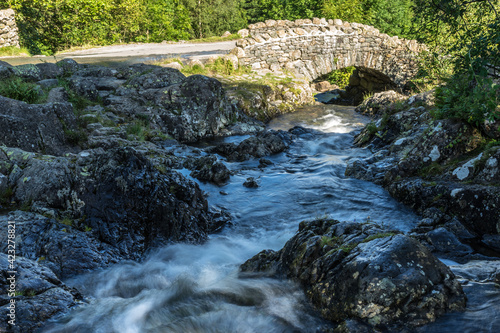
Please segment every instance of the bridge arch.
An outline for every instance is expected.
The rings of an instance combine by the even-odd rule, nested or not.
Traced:
[[[239,64],[249,66],[254,70],[267,69],[278,71],[284,68],[304,77],[311,81],[334,70],[350,66],[354,66],[364,72],[375,71],[390,79],[394,86],[402,89],[416,73],[417,69],[416,55],[427,48],[414,40],[401,39],[396,36],[392,37],[381,33],[373,27],[357,23],[342,22],[341,20],[329,20],[316,18],[292,21],[284,20],[275,21],[271,20],[249,25],[247,29],[240,32],[248,36],[236,42],[236,48],[230,52],[237,56]]]

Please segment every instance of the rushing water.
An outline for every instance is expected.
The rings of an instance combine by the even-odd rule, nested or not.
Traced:
[[[118,332],[122,333],[145,332],[259,332],[315,332],[329,324],[320,319],[308,306],[302,291],[292,283],[263,278],[239,279],[237,275],[239,265],[263,249],[280,249],[296,231],[299,221],[327,216],[340,220],[363,221],[368,220],[407,232],[414,226],[418,218],[388,195],[380,186],[343,176],[349,158],[369,156],[370,152],[352,146],[353,135],[367,120],[353,112],[351,107],[313,106],[276,119],[269,126],[275,129],[287,129],[299,125],[315,129],[316,133],[301,135],[286,152],[268,158],[275,164],[260,170],[256,160],[239,163],[226,163],[235,174],[227,185],[221,187],[203,183],[199,186],[207,192],[209,204],[229,209],[234,218],[234,225],[213,236],[203,245],[176,244],[158,250],[141,263],[129,262],[65,282],[92,296],[89,304],[82,306],[47,326],[47,332]],[[460,315],[447,317],[428,332],[438,332],[456,321],[462,329],[466,323],[478,320],[472,316]],[[260,186],[254,190],[241,186],[247,177],[255,177]],[[233,137],[226,140],[239,141],[244,137]],[[482,330],[474,328],[475,333]]]

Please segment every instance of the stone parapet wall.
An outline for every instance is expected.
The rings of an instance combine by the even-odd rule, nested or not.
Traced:
[[[0,47],[15,46],[19,47],[19,39],[18,30],[15,19],[15,14],[14,10],[10,9],[0,10]]]
[[[237,47],[231,51],[238,57],[240,65],[251,66],[253,70],[268,69],[275,71],[286,68],[311,80],[337,69],[352,66],[376,70],[387,76],[398,86],[404,86],[417,70],[415,55],[427,48],[414,40],[406,40],[380,33],[377,28],[361,24],[315,18],[292,21],[282,20],[277,21],[271,20],[249,25],[247,29],[239,33],[248,36],[236,42]]]

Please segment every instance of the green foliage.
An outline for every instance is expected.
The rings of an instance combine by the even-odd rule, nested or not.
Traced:
[[[445,86],[438,87],[436,90],[436,107],[433,111],[433,116],[440,119],[445,118],[460,119],[476,126],[482,124],[485,120],[494,121],[500,119],[500,85],[493,83],[492,79],[485,77],[477,76],[473,76],[469,74],[457,74],[450,79]]]
[[[29,49],[32,54],[44,54],[49,55],[59,50],[74,46],[89,45],[105,45],[120,42],[159,42],[166,40],[189,39],[191,28],[189,14],[186,8],[176,0],[11,0],[12,8],[16,10],[16,20],[20,30],[21,44]]]
[[[349,79],[353,72],[354,72],[355,68],[354,66],[351,66],[347,67],[332,71],[328,76],[327,79],[331,84],[334,84],[339,86],[339,88],[344,89],[349,83]]]
[[[189,75],[201,74],[204,75],[222,75],[226,76],[235,75],[247,74],[251,72],[251,68],[243,66],[238,66],[238,68],[235,68],[232,62],[228,59],[221,58],[217,58],[213,63],[209,63],[205,65],[196,64],[191,66],[187,65],[182,68],[181,70],[184,74]]]
[[[451,57],[444,56],[435,49],[432,51],[425,51],[420,53],[417,57],[419,65],[419,69],[415,77],[411,81],[411,89],[417,92],[422,92],[427,91],[443,83],[450,78],[453,73],[453,65]]]
[[[261,22],[269,19],[280,20],[289,19],[287,20],[292,20],[316,17],[321,16],[322,0],[259,0],[255,1],[247,0],[245,4],[250,23]]]
[[[201,38],[213,36],[220,36],[226,31],[235,31],[246,27],[247,21],[245,10],[243,8],[243,0],[181,0],[182,5],[188,10],[191,22],[193,34],[196,38]]]
[[[20,77],[15,77],[0,81],[0,95],[13,99],[23,101],[27,103],[32,104],[36,103],[42,99],[39,86],[33,83],[25,82]]]
[[[83,129],[73,130],[64,129],[64,132],[67,142],[73,145],[82,145],[88,141],[88,136],[87,134]]]
[[[322,9],[322,14],[325,18],[332,19],[339,19],[350,22],[362,22],[366,21],[366,17],[363,8],[363,0],[325,0]]]
[[[413,10],[414,0],[362,0],[363,4],[363,11],[366,16],[364,22],[377,28],[382,32],[391,35],[397,35],[403,37],[407,37],[410,35],[412,28]]]

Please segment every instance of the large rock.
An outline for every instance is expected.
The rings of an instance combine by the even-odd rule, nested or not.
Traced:
[[[60,157],[41,156],[11,149],[4,148],[0,157],[0,172],[8,177],[8,186],[13,190],[13,199],[17,204],[47,215],[65,217],[79,223],[80,231],[90,228],[92,237],[117,249],[121,256],[129,258],[137,258],[147,249],[167,242],[178,241],[199,242],[206,239],[212,217],[206,200],[202,192],[196,184],[185,179],[181,174],[166,167],[155,164],[143,153],[131,148],[117,148],[106,151],[99,149],[81,152],[78,156]],[[39,227],[48,232],[54,229],[52,223],[45,222]],[[78,235],[83,247],[96,247]]]
[[[227,99],[223,88],[220,82],[215,79],[199,75],[192,75],[177,85],[170,86],[162,92],[156,95],[156,103],[163,108],[158,112],[163,125],[168,131],[172,135],[177,139],[184,142],[194,142],[207,137],[212,137],[220,134],[221,129],[237,121],[240,117],[232,104]]]
[[[30,104],[0,96],[0,103],[2,107],[0,110],[0,140],[0,145],[12,147],[17,147],[30,152],[37,152],[56,155],[60,155],[73,150],[66,137],[65,130],[74,130],[76,127],[76,119],[74,114],[72,104],[66,103]]]
[[[244,140],[237,145],[233,143],[223,143],[218,145],[211,150],[211,152],[219,154],[225,157],[230,161],[244,161],[252,158],[259,158],[282,152],[288,147],[283,138],[285,134],[281,132],[267,131],[268,132],[263,132]],[[287,139],[288,135],[284,138]]]
[[[0,253],[8,253],[7,233],[9,221],[14,221],[16,230],[16,255],[36,261],[41,265],[49,268],[60,278],[66,278],[76,275],[83,274],[96,269],[104,267],[123,258],[117,249],[92,237],[92,230],[82,222],[69,219],[65,219],[60,222],[29,212],[16,211],[0,217],[0,242]],[[81,231],[76,228],[80,227],[87,231]]]
[[[57,278],[51,270],[46,267],[40,266],[37,262],[21,257],[17,257],[15,262],[16,278],[16,296],[11,298],[8,294],[11,280],[7,280],[11,276],[8,258],[6,254],[0,253],[0,315],[3,319],[0,323],[0,331],[17,333],[34,332],[42,326],[45,321],[56,315],[66,312],[82,298],[77,291],[66,286]],[[15,326],[8,324],[10,309],[11,299],[15,300]]]
[[[310,222],[302,222],[296,235],[285,244],[284,248],[277,252],[269,251],[262,252],[242,265],[241,272],[263,272],[276,276],[285,276],[299,282],[304,286],[306,294],[313,304],[326,319],[340,323],[348,319],[354,319],[368,325],[379,328],[401,329],[405,327],[414,327],[433,321],[439,316],[448,311],[463,310],[466,299],[461,287],[451,271],[416,240],[401,234],[389,233],[372,224],[364,224],[326,220],[317,220]]]

